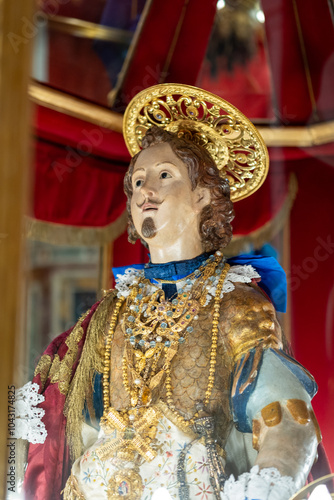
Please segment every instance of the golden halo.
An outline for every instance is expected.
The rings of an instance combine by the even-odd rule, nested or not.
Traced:
[[[123,132],[126,144],[132,157],[140,151],[142,139],[147,131],[154,125],[176,134],[180,137],[188,138],[201,145],[210,153],[217,165],[222,177],[226,177],[230,182],[231,198],[234,202],[243,199],[255,192],[263,183],[268,173],[269,161],[267,149],[261,136],[250,120],[231,104],[219,97],[207,91],[188,85],[167,83],[156,85],[142,91],[133,98],[125,110],[123,125]]]

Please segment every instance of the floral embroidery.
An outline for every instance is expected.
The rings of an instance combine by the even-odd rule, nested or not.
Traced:
[[[90,451],[87,451],[83,456],[82,462],[83,462],[87,461],[90,455],[91,455]]]
[[[196,462],[197,466],[197,470],[201,471],[202,472],[209,472],[209,467],[206,459],[203,455],[202,460]]]
[[[159,423],[154,448],[159,451],[157,456],[152,462],[141,464],[139,472],[143,481],[144,488],[140,500],[151,500],[153,494],[158,488],[163,487],[168,491],[171,498],[175,500],[179,499],[179,486],[177,476],[177,465],[180,452],[183,451],[192,438],[186,435],[164,416]],[[100,437],[92,447],[82,456],[74,470],[81,470],[75,475],[86,498],[94,498],[94,492],[99,491],[99,495],[106,495],[108,484],[115,471],[127,467],[126,462],[116,457],[101,461],[95,451],[104,439],[110,439],[110,435],[106,437],[100,433]],[[205,449],[201,443],[196,442],[187,454],[185,461],[185,468],[190,498],[195,498],[201,500],[214,500],[214,495],[211,488]]]
[[[212,494],[212,492],[210,489],[210,485],[206,486],[205,487],[205,483],[203,481],[203,486],[202,488],[199,484],[198,487],[201,490],[195,495],[197,496],[201,495],[199,500],[207,500],[209,499]],[[210,496],[208,496],[209,494]]]
[[[84,474],[83,480],[86,484],[88,482],[90,483],[91,481],[92,471],[89,470],[91,469],[87,469],[86,473],[85,471]]]
[[[178,443],[178,449],[175,451],[178,453],[183,452],[186,447],[188,443],[184,442],[186,443],[181,444],[183,443]]]

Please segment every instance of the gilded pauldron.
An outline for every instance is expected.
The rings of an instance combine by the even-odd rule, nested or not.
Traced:
[[[234,308],[234,313],[230,323],[230,328],[228,334],[228,339],[235,363],[237,362],[252,349],[260,347],[263,348],[271,348],[282,349],[283,345],[281,331],[274,308],[263,296],[259,291],[251,288],[247,288],[247,292],[242,290],[238,291],[238,300]]]

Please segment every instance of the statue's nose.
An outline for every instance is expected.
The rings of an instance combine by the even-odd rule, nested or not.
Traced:
[[[156,187],[155,183],[147,179],[142,185],[141,187],[141,191],[145,197],[146,198],[152,197],[152,196],[156,195],[157,191],[157,187]]]

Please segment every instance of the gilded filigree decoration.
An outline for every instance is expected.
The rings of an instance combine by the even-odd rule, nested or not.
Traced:
[[[52,359],[50,355],[42,355],[36,367],[34,372],[34,376],[40,375],[41,383],[43,388],[48,377],[50,369],[52,363]]]
[[[101,419],[101,427],[108,433],[110,428],[117,430],[120,435],[117,439],[108,441],[97,449],[97,454],[101,460],[105,460],[114,456],[115,452],[120,451],[127,451],[131,456],[133,461],[137,452],[148,461],[152,461],[156,456],[156,452],[150,447],[150,443],[155,437],[158,423],[161,417],[160,411],[153,407],[148,408],[141,408],[139,412],[140,418],[133,422],[129,421],[126,415],[120,415],[114,408],[110,408],[108,414]]]
[[[75,476],[71,473],[71,474],[66,483],[66,485],[63,491],[62,492],[63,500],[85,500],[85,497],[80,490],[79,486],[78,481]]]
[[[192,86],[177,84],[161,84],[149,88],[136,95],[128,106],[124,116],[123,132],[127,146],[131,155],[135,155],[141,148],[141,143],[145,134],[153,125],[163,128],[184,138],[189,139],[202,146],[208,151],[216,163],[221,175],[229,180],[232,200],[237,201],[248,196],[257,190],[263,183],[268,171],[269,160],[267,150],[263,140],[256,128],[238,109],[223,99],[208,92]]]
[[[81,323],[82,322],[78,323],[65,342],[68,347],[68,350],[62,360],[60,360],[59,356],[60,355],[56,354],[49,373],[51,383],[58,383],[60,393],[65,395],[67,394],[73,369],[73,365],[77,357],[78,351],[78,345],[84,333]]]
[[[88,397],[91,397],[93,378],[96,372],[102,373],[103,369],[103,364],[101,358],[101,350],[104,350],[104,340],[106,332],[107,319],[113,304],[115,293],[111,292],[104,297],[91,319],[87,330],[87,334],[79,364],[75,374],[70,384],[64,409],[64,413],[67,419],[66,430],[66,434],[70,447],[71,456],[74,460],[81,455],[83,450],[83,446],[81,434],[81,425],[83,421],[83,411],[85,403]],[[77,324],[81,325],[83,318]],[[92,418],[94,421],[94,414]]]
[[[66,395],[68,391],[74,363],[77,357],[78,351],[78,344],[82,338],[84,332],[81,326],[83,320],[83,316],[78,322],[73,330],[68,337],[65,342],[68,348],[66,353],[62,359],[56,353],[53,359],[48,355],[43,355],[40,359],[35,370],[34,375],[40,374],[42,386],[43,386],[49,377],[51,383],[58,383],[59,390],[61,394]]]
[[[142,478],[136,470],[128,468],[124,470],[118,471],[113,475],[109,482],[107,492],[107,496],[108,500],[114,500],[126,498],[128,500],[136,500],[142,497],[143,487]]]

